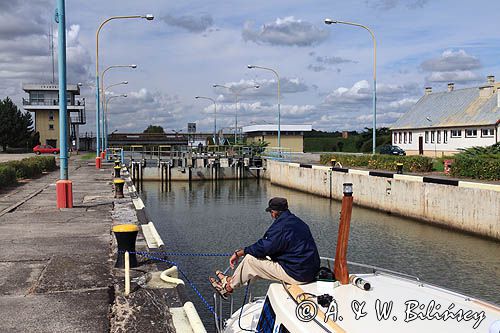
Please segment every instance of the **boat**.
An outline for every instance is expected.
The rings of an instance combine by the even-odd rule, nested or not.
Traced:
[[[321,257],[322,267],[317,281],[301,285],[290,285],[283,283],[271,283],[265,296],[246,299],[250,286],[246,289],[244,305],[234,312],[233,299],[229,300],[230,308],[228,318],[224,318],[224,302],[218,295],[214,294],[216,314],[214,318],[217,332],[226,333],[260,332],[265,333],[308,332],[356,333],[375,332],[393,333],[451,332],[455,333],[470,332],[500,332],[500,306],[453,291],[447,288],[424,282],[417,277],[365,264],[346,261],[348,238],[352,205],[352,184],[344,184],[344,193],[335,258]]]

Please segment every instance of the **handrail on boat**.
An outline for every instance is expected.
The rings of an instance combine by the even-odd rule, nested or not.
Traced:
[[[350,261],[347,261],[348,264],[354,266],[372,269],[374,274],[375,273],[386,273],[415,280],[416,281],[421,282],[420,278],[416,276],[391,270],[371,265],[364,264]],[[334,258],[326,257],[320,257],[321,260],[331,261],[332,263],[336,260]]]

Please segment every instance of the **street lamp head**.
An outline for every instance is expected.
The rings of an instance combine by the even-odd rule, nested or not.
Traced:
[[[128,84],[128,81],[122,81],[122,84]]]
[[[132,68],[134,69],[138,67],[137,66],[136,64],[132,64],[128,66]]]
[[[220,87],[220,85],[218,84],[213,84],[212,87],[215,88]]]
[[[146,15],[142,17],[146,19],[146,20],[150,20],[150,21],[154,19],[154,15],[150,14],[146,14]]]
[[[84,85],[83,84],[82,82],[78,82],[77,85],[78,86],[80,87]]]
[[[126,94],[122,94],[122,97],[128,97],[128,95]]]
[[[195,99],[199,99],[201,97],[199,96],[195,96]]]
[[[248,70],[249,69],[252,69],[256,67],[255,65],[247,65]]]
[[[254,84],[254,88],[258,89],[259,87],[260,89],[260,85],[256,84],[255,86]]]
[[[329,25],[333,24],[337,24],[338,22],[338,21],[328,18],[327,17],[324,21],[325,24]]]

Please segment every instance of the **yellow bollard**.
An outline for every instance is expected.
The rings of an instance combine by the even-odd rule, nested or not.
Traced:
[[[121,179],[117,178],[119,179],[114,179],[113,181],[115,188],[115,198],[124,198],[124,192],[123,192],[125,180]]]
[[[139,229],[138,225],[132,224],[121,224],[113,227],[112,230],[115,235],[117,242],[118,249],[118,253],[117,260],[115,266],[117,268],[125,268],[125,253],[126,251],[130,252],[130,268],[137,267],[137,259],[135,253],[135,245],[136,239]]]

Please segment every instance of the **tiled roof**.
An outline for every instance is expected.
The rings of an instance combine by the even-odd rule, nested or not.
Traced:
[[[436,93],[432,93],[425,95],[390,128],[393,129],[427,128],[438,127],[452,127],[489,125],[496,124],[500,119],[500,109],[497,105],[497,97],[498,91],[488,98],[480,97],[480,90],[476,87]]]

